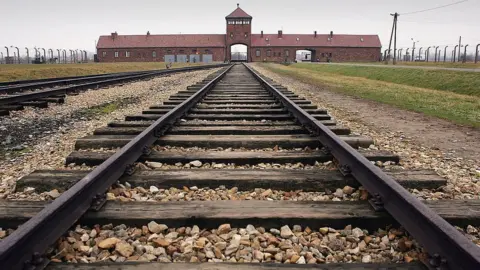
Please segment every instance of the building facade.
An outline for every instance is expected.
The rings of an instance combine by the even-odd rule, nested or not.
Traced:
[[[284,34],[282,30],[275,34],[252,34],[252,17],[240,8],[237,3],[237,9],[226,17],[226,34],[189,34],[167,35],[152,35],[148,32],[144,35],[119,35],[115,32],[107,36],[100,36],[97,46],[97,58],[99,62],[223,62],[227,61],[270,62],[291,62],[297,60],[297,51],[309,51],[307,58],[299,61],[324,62],[328,61],[339,62],[367,62],[378,61],[381,56],[381,44],[378,35],[351,35],[328,33],[330,34],[319,34],[315,31],[311,34]],[[239,44],[245,45],[248,52],[240,54],[232,51],[232,46]]]

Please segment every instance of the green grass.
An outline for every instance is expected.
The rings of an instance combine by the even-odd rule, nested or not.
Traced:
[[[480,73],[474,72],[468,72],[444,70],[411,69],[393,68],[370,67],[360,66],[330,65],[304,64],[300,63],[292,66],[299,69],[305,69],[310,71],[326,73],[331,73],[348,76],[361,77],[374,80],[389,82],[417,87],[453,92],[459,94],[470,95],[480,97]]]
[[[476,69],[480,69],[480,62],[476,64],[472,62],[463,63],[455,62],[456,63],[448,62],[444,62],[446,63],[440,62],[410,62],[398,61],[396,66],[414,66],[433,67],[454,68],[465,68]],[[372,63],[367,63],[369,64],[384,65],[384,62],[370,62]],[[359,63],[351,62],[353,63],[348,63],[351,64],[357,64]],[[389,65],[392,65],[392,61],[390,61]]]
[[[81,110],[80,113],[83,117],[91,118],[95,116],[104,115],[108,114],[120,108],[124,102],[122,101],[115,101],[111,103],[102,104],[100,105],[87,108]]]
[[[348,76],[336,73],[329,69],[326,71],[320,68],[305,68],[300,64],[296,65],[286,66],[275,64],[259,64],[269,70],[284,76],[289,76],[306,83],[320,86],[329,90],[361,98],[392,105],[400,108],[423,113],[427,115],[436,117],[448,120],[458,124],[476,127],[480,127],[480,97],[477,95],[465,95],[443,90],[436,90],[395,83],[388,82],[354,76]],[[383,72],[385,69],[374,69],[373,71]],[[370,74],[371,77],[377,78],[377,74]],[[344,73],[349,74],[352,70]],[[420,81],[421,77],[416,79]]]
[[[64,77],[73,76],[91,75],[109,73],[135,71],[152,70],[165,68],[165,63],[161,62],[127,62],[123,63],[96,63],[74,64],[24,64],[0,65],[0,82],[35,79]],[[172,67],[175,68],[187,66],[199,65],[201,64],[174,63]]]

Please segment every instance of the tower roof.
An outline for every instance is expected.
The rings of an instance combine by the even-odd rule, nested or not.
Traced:
[[[239,4],[237,4],[237,8],[230,14],[227,17],[226,15],[226,19],[231,18],[249,18],[251,19],[252,17],[239,7]]]

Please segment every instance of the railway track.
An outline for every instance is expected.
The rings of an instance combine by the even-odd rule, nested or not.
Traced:
[[[63,194],[52,202],[0,201],[0,227],[11,228],[22,225],[0,242],[0,265],[9,265],[10,269],[37,268],[60,269],[88,269],[93,267],[103,269],[210,269],[212,264],[165,264],[165,262],[282,262],[281,268],[305,268],[296,264],[336,261],[357,263],[308,266],[326,269],[480,269],[480,250],[451,225],[479,224],[478,201],[442,201],[420,202],[407,191],[405,187],[434,188],[446,183],[432,172],[420,171],[402,171],[384,172],[371,162],[398,162],[399,157],[384,151],[365,150],[373,141],[369,138],[351,134],[348,129],[340,126],[323,110],[243,65],[233,65],[225,68],[198,84],[178,93],[163,103],[145,110],[141,115],[126,116],[125,121],[111,123],[108,127],[97,129],[93,135],[78,139],[73,153],[66,160],[67,164],[95,166],[91,171],[70,169],[66,170],[38,171],[19,180],[17,189],[34,188],[39,192],[55,189]],[[403,255],[397,260],[391,258],[383,263],[367,263],[370,255],[361,257],[355,255],[361,245],[375,253],[383,253],[382,245],[401,237],[397,244],[386,247],[387,252],[410,250],[413,242],[427,252],[418,254],[419,263],[399,264],[394,262],[406,260]],[[374,231],[390,224],[401,225],[416,240],[410,240],[400,228],[381,233],[369,244],[367,232],[352,226]],[[216,264],[215,269],[261,269],[281,266],[265,264]],[[336,199],[302,199],[297,190]],[[340,259],[336,244],[348,246]],[[146,264],[128,264],[130,260],[151,262]],[[271,199],[276,190],[282,190],[280,197]],[[222,194],[212,196],[212,190]],[[81,262],[67,265],[63,262]]]
[[[10,82],[0,85],[0,115],[9,115],[9,111],[16,110],[21,110],[26,106],[30,106],[42,108],[48,107],[48,103],[63,103],[67,94],[76,94],[80,91],[102,87],[122,83],[150,78],[156,76],[188,71],[197,70],[222,66],[223,65],[212,65],[210,66],[202,66],[179,68],[173,69],[152,71],[130,72],[116,73],[99,75],[72,77],[46,79],[26,81]]]

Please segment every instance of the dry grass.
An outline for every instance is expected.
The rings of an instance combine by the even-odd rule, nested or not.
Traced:
[[[480,97],[453,93],[453,92],[430,89],[358,77],[348,76],[296,67],[296,65],[286,66],[275,64],[262,64],[268,69],[279,74],[293,77],[303,82],[315,85],[322,86],[322,89],[339,92],[349,95],[392,105],[405,109],[420,112],[424,114],[449,120],[458,124],[480,127]]]
[[[444,62],[446,63],[440,62],[410,62],[398,61],[396,65],[397,66],[410,66],[431,67],[456,68],[461,68],[480,69],[480,61],[476,64],[472,62],[462,63],[454,62],[456,63],[448,62]],[[383,62],[370,62],[366,64],[379,65],[384,65],[386,64],[382,61]],[[353,64],[351,65],[360,64],[357,62],[352,62],[350,63],[344,63],[347,64]],[[391,66],[394,64],[390,60],[389,65]]]
[[[28,65],[24,64],[16,65],[0,65],[0,82],[35,79],[75,76],[89,75],[109,73],[135,71],[163,69],[165,68],[165,63],[161,62],[128,62],[124,63],[97,63],[75,64],[48,64]],[[173,63],[173,67],[180,67],[198,65],[200,64]]]
[[[327,73],[335,73],[341,75],[367,78],[367,79],[383,81],[407,85],[415,87],[426,88],[454,92],[458,94],[472,95],[480,98],[480,73],[449,70],[415,69],[399,68],[387,68],[372,66],[329,65],[307,64],[295,64],[294,67],[298,68]]]

